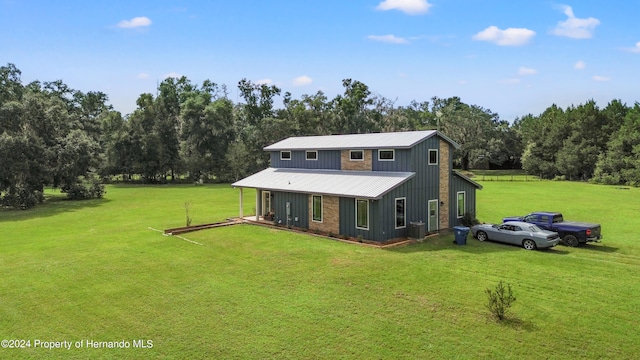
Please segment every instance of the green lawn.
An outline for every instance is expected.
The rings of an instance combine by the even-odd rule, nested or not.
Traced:
[[[0,272],[0,339],[30,339],[31,349],[0,349],[0,358],[260,358],[408,358],[543,358],[564,359],[587,358],[637,358],[640,348],[638,309],[640,305],[640,247],[635,230],[640,226],[640,190],[577,183],[546,182],[485,182],[478,200],[478,218],[487,222],[536,210],[562,210],[568,219],[601,222],[605,238],[602,243],[578,248],[557,247],[549,251],[526,251],[521,248],[469,239],[467,246],[452,245],[452,235],[429,239],[420,244],[383,250],[245,224],[185,234],[201,246],[149,230],[185,225],[184,202],[191,202],[194,223],[215,222],[238,214],[238,193],[228,186],[109,186],[104,201],[67,202],[50,192],[51,201],[30,211],[0,211]],[[499,324],[487,315],[485,288],[493,288],[500,279],[512,284],[517,300],[507,321]],[[86,341],[125,341],[133,346],[133,339],[153,340],[153,349],[87,349]],[[82,349],[33,349],[34,339],[46,341],[84,341]],[[253,213],[254,193],[245,191],[245,213]]]

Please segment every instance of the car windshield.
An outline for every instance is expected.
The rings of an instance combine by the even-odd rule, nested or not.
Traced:
[[[528,225],[528,230],[532,232],[540,232],[541,230],[538,226],[534,225],[530,225],[529,227]]]

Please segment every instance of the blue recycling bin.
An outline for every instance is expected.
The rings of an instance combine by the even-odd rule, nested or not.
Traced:
[[[466,240],[470,229],[469,227],[459,226],[454,226],[453,229],[454,229],[455,237],[455,243],[458,245],[466,245]]]

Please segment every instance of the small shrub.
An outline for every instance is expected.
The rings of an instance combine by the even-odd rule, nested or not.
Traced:
[[[460,222],[463,226],[467,227],[471,227],[475,225],[480,224],[480,221],[476,218],[474,213],[468,210],[460,220]]]
[[[33,190],[26,186],[19,185],[11,188],[3,197],[0,192],[0,205],[7,207],[11,207],[17,209],[28,209],[33,207],[39,203],[42,203],[44,200],[44,196],[42,192],[38,190]]]
[[[98,179],[93,179],[88,181],[79,181],[75,183],[63,185],[61,188],[61,192],[66,193],[68,199],[73,200],[102,199],[104,195],[105,191],[104,183],[103,185]]]
[[[492,315],[496,317],[500,321],[504,319],[507,312],[513,303],[516,299],[513,295],[511,286],[508,282],[505,287],[501,279],[495,290],[487,289],[485,291],[488,297],[488,308]]]
[[[564,175],[560,175],[562,176],[555,176],[553,179],[553,181],[566,181],[566,176]]]
[[[358,241],[362,243],[364,238],[363,237],[361,234],[357,236]]]

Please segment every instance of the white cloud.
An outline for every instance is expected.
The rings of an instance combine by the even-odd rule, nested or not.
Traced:
[[[143,72],[136,75],[137,80],[138,79],[147,79],[151,76],[148,74]]]
[[[518,84],[522,81],[518,78],[510,78],[508,79],[504,79],[500,81],[500,83],[508,85],[513,85]]]
[[[424,14],[428,13],[429,9],[432,5],[426,0],[384,0],[375,9],[385,11],[390,10],[398,10],[410,15]]]
[[[574,64],[574,68],[578,70],[582,70],[586,68],[586,63],[583,61],[581,60]]]
[[[131,28],[146,27],[151,25],[152,21],[147,17],[142,16],[144,17],[135,17],[130,20],[124,20],[119,22],[116,26],[120,28]]]
[[[518,75],[524,76],[525,75],[533,75],[537,73],[536,69],[524,67],[520,67],[518,73]]]
[[[269,85],[273,84],[273,80],[271,79],[265,78],[267,79],[261,79],[256,81],[255,83],[258,85]]]
[[[534,31],[524,28],[509,28],[502,30],[495,26],[491,26],[473,36],[473,40],[488,41],[501,46],[518,46],[526,44],[530,39],[536,35]]]
[[[595,75],[593,76],[593,80],[600,82],[607,82],[611,80],[611,78],[610,77]]]
[[[296,86],[301,86],[308,85],[312,84],[313,80],[308,76],[304,75],[298,77],[293,80],[293,85]]]
[[[376,41],[397,44],[405,44],[410,43],[405,38],[399,37],[390,34],[388,35],[370,35],[369,34],[368,39]]]
[[[637,42],[634,47],[627,49],[631,52],[636,53],[640,53],[640,42]]]
[[[592,17],[586,18],[576,18],[573,12],[572,7],[565,5],[561,7],[564,13],[569,18],[565,21],[560,21],[556,27],[551,33],[558,36],[563,36],[575,39],[587,39],[592,38],[595,27],[599,25],[600,21],[597,19]]]
[[[164,79],[169,78],[173,78],[178,79],[183,76],[182,75],[178,73],[174,72],[170,72],[172,73],[165,74],[163,77]]]

